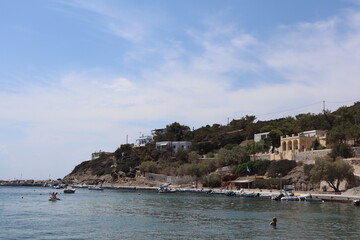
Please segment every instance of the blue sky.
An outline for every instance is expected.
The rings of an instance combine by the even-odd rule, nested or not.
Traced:
[[[141,134],[149,134],[152,129],[161,128],[175,121],[195,128],[214,123],[226,124],[227,119],[238,119],[245,115],[255,115],[262,120],[295,115],[304,112],[318,113],[323,109],[322,101],[326,100],[326,108],[332,110],[359,100],[360,77],[360,1],[352,0],[286,0],[164,1],[147,1],[35,0],[31,1],[5,0],[0,3],[0,179],[29,178],[39,179],[63,177],[82,161],[89,160],[92,151],[115,151],[119,145],[125,143],[127,134],[131,143]]]

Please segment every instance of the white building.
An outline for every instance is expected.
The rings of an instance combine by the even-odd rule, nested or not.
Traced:
[[[153,137],[151,136],[145,136],[143,135],[137,139],[136,140],[136,141],[134,145],[134,147],[145,147],[146,145],[147,144],[152,142],[153,141]]]
[[[188,141],[163,141],[159,142],[156,142],[156,148],[161,151],[172,150],[172,152],[176,152],[179,150],[183,150],[189,152],[191,151],[191,147],[192,143]]]
[[[258,142],[262,140],[263,140],[268,137],[269,133],[270,132],[266,132],[262,133],[254,134],[254,142]]]

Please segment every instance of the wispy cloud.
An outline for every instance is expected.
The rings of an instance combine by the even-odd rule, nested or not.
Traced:
[[[138,19],[132,11],[126,11],[106,5],[104,1],[65,1],[69,6],[96,14],[89,21],[95,21],[120,39],[129,41],[135,46],[123,53],[128,62],[138,63],[136,73],[104,69],[73,70],[56,76],[51,76],[52,80],[39,83],[24,83],[13,92],[0,92],[0,118],[9,121],[21,121],[27,124],[18,126],[22,133],[17,142],[5,143],[5,139],[0,138],[0,152],[11,151],[17,153],[11,159],[14,168],[31,169],[32,165],[41,166],[44,171],[54,168],[54,163],[62,163],[62,170],[52,170],[58,174],[65,174],[81,161],[86,160],[92,151],[101,149],[113,152],[119,144],[124,143],[127,134],[135,138],[139,132],[147,133],[153,128],[163,127],[174,121],[196,127],[214,123],[225,124],[227,117],[239,118],[247,114],[254,114],[263,119],[274,118],[300,113],[296,111],[261,116],[261,114],[308,105],[312,106],[301,111],[321,112],[321,106],[310,104],[324,100],[339,100],[357,98],[360,87],[359,75],[360,49],[359,13],[354,11],[338,15],[323,21],[282,26],[268,39],[263,39],[243,29],[234,23],[207,21],[203,19],[201,28],[193,26],[183,30],[180,37],[153,38],[156,33],[156,24]],[[23,163],[20,158],[32,158],[32,163]],[[255,83],[247,84],[248,78]],[[148,65],[142,65],[145,61],[149,61]],[[161,22],[159,18],[151,21]]]

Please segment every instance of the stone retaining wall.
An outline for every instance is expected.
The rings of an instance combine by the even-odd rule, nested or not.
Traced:
[[[326,149],[322,150],[318,150],[301,152],[295,152],[289,153],[285,155],[284,153],[274,154],[261,154],[251,155],[250,159],[253,160],[273,160],[286,159],[304,162],[304,163],[308,164],[312,164],[315,162],[315,158],[318,157],[323,157],[330,153],[332,149]],[[355,157],[360,157],[360,147],[355,147],[353,148]]]
[[[298,162],[303,162],[307,164],[314,164],[315,162],[315,158],[319,157],[323,157],[330,153],[331,151],[331,149],[323,149],[325,150],[320,150],[301,152],[294,152],[293,155],[293,160],[294,160]]]

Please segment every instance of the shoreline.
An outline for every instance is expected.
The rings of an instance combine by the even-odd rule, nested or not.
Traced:
[[[250,189],[232,190],[220,188],[185,188],[173,186],[172,189],[174,189],[179,193],[190,193],[209,194],[224,195],[240,197],[251,198],[266,197],[271,199],[271,196],[275,196],[280,195],[281,191],[277,189],[272,190],[270,189]],[[334,193],[336,192],[328,193],[322,193],[307,191],[293,191],[295,196],[307,194],[311,195],[313,199],[317,199],[326,201],[337,202],[351,202],[354,200],[360,200],[360,195],[349,195],[341,193]],[[102,188],[105,189],[111,189],[139,191],[158,191],[158,187],[153,187],[137,185],[138,186],[120,185],[103,185]],[[0,184],[0,187],[44,187],[51,188],[50,186],[36,185],[25,185],[21,184],[17,185],[11,184]],[[74,188],[87,188],[92,185],[73,185]],[[258,197],[243,196],[247,194],[257,195]]]
[[[266,189],[265,190],[261,189],[253,189],[231,190],[219,188],[202,188],[194,189],[196,188],[191,188],[171,187],[180,193],[196,193],[209,194],[207,193],[216,194],[220,194],[227,195],[232,192],[236,194],[235,196],[242,197],[240,193],[247,194],[252,194],[260,196],[274,196],[278,195],[282,192],[276,188],[276,190]],[[319,199],[326,201],[347,202],[351,202],[354,200],[360,200],[360,195],[349,195],[341,193],[322,193],[314,192],[294,191],[294,195],[309,194],[311,195],[313,199]],[[102,188],[107,189],[132,190],[140,190],[157,191],[159,187],[137,186],[119,185],[115,186],[103,185]],[[86,188],[89,186],[76,186],[75,184],[74,188]]]

